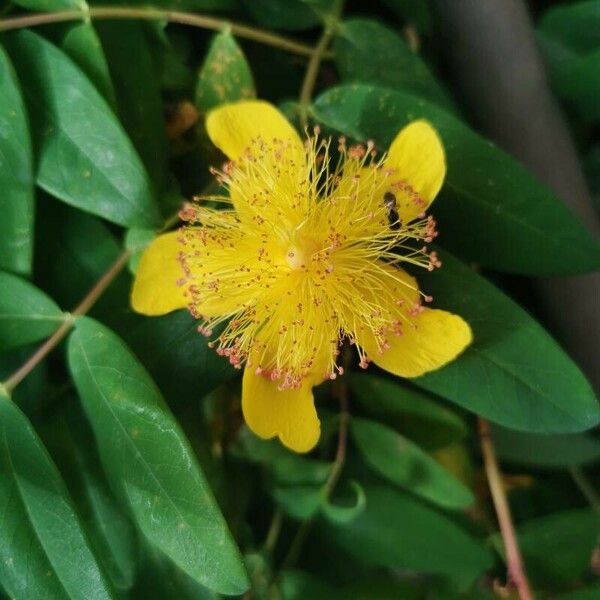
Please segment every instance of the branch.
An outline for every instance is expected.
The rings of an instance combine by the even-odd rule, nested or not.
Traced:
[[[70,316],[59,327],[18,370],[13,373],[1,386],[9,393],[61,342],[69,332],[75,322],[75,317],[86,314],[109,286],[127,263],[130,256],[130,251],[124,251],[114,262],[99,280],[95,284],[72,312]]]
[[[485,469],[496,512],[505,549],[508,574],[508,581],[514,585],[521,600],[533,600],[533,595],[528,581],[513,524],[509,506],[503,485],[492,440],[490,434],[488,421],[478,416],[478,425],[481,448],[483,456]]]
[[[4,31],[47,24],[74,21],[118,19],[159,20],[186,25],[199,28],[220,31],[228,27],[235,36],[268,45],[303,56],[311,57],[313,53],[312,47],[270,32],[265,30],[205,15],[153,8],[133,7],[93,6],[84,11],[78,10],[68,10],[44,13],[37,13],[0,20],[0,31]]]

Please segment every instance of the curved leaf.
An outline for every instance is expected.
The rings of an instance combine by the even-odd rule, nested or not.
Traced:
[[[472,411],[509,428],[537,433],[567,433],[581,431],[592,427],[600,421],[600,409],[592,388],[579,369],[547,332],[520,307],[483,278],[445,252],[439,254],[444,265],[433,273],[418,277],[423,290],[433,295],[435,307],[444,308],[462,316],[472,326],[474,341],[459,358],[439,370],[413,380],[415,384],[444,397]]]
[[[34,598],[85,600],[111,598],[112,594],[91,551],[72,505],[66,488],[52,460],[26,417],[6,396],[0,395],[0,512],[2,516],[0,542],[0,581],[12,598],[27,600]]]
[[[8,273],[0,272],[0,324],[0,352],[31,343],[49,336],[65,318],[62,312],[55,302],[43,292],[27,281]]]
[[[314,118],[323,124],[362,140],[374,139],[384,150],[399,130],[410,121],[421,118],[429,120],[441,135],[447,155],[448,171],[442,194],[433,205],[433,212],[438,220],[443,244],[462,257],[492,268],[517,273],[541,275],[575,274],[600,268],[600,245],[569,209],[549,190],[513,158],[474,132],[455,117],[434,105],[414,95],[365,84],[355,84],[329,89],[318,98],[313,107]]]
[[[28,121],[19,86],[9,58],[0,46],[0,190],[0,212],[3,216],[0,220],[0,268],[26,274],[30,273],[33,251],[34,199],[34,178],[32,153]]]
[[[110,480],[128,500],[135,519],[145,536],[181,568],[200,583],[221,593],[241,595],[248,587],[247,577],[239,554],[203,474],[194,458],[188,442],[146,371],[120,339],[111,331],[89,318],[82,318],[77,321],[76,328],[69,341],[68,353],[70,368],[87,416],[92,426],[106,472]]]
[[[155,205],[148,177],[139,158],[110,108],[92,84],[72,61],[60,50],[36,34],[24,30],[8,36],[6,44],[23,84],[37,144],[38,162],[37,182],[45,190],[67,203],[121,225],[130,226],[153,226],[159,222],[159,214]]]
[[[436,461],[412,442],[384,425],[371,421],[354,417],[351,421],[351,431],[352,437],[366,462],[378,473],[385,478],[410,492],[444,508],[461,509],[473,504],[474,497],[470,490],[466,487]]]

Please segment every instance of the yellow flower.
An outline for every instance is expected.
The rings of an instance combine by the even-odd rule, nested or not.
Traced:
[[[434,220],[423,214],[440,189],[445,175],[444,149],[434,129],[426,121],[415,121],[398,133],[387,154],[377,160],[372,144],[348,147],[342,137],[335,148],[330,140],[319,138],[318,132],[303,143],[297,132],[277,109],[265,102],[247,101],[216,108],[207,118],[207,134],[231,161],[215,172],[219,181],[228,187],[230,198],[209,198],[227,204],[221,211],[200,203],[181,212],[188,226],[156,238],[142,256],[132,293],[133,309],[147,315],[160,315],[186,306],[202,322],[198,331],[210,337],[216,325],[227,324],[212,344],[237,367],[244,366],[242,406],[247,425],[263,439],[278,436],[285,445],[298,452],[310,451],[319,439],[320,425],[314,406],[312,387],[343,372],[337,361],[341,342],[346,339],[356,346],[362,368],[371,361],[400,377],[417,377],[454,359],[471,341],[471,329],[459,316],[422,306],[432,299],[420,292],[415,279],[398,266],[404,262],[431,270],[441,264],[426,245],[436,236]]]

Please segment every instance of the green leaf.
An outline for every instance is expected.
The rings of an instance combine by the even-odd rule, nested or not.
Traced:
[[[240,594],[247,590],[248,584],[241,558],[210,490],[185,437],[147,372],[118,337],[105,327],[87,317],[76,322],[76,328],[69,341],[68,355],[70,368],[87,416],[92,426],[104,467],[110,480],[128,500],[135,520],[147,539],[199,583],[224,594]]]
[[[29,600],[33,598],[74,599],[88,600],[113,597],[91,551],[72,505],[67,491],[58,471],[28,420],[13,402],[0,393],[0,511],[2,515],[2,535],[0,539],[0,581],[11,598]]]
[[[406,42],[392,30],[375,21],[367,19],[351,19],[341,23],[334,44],[334,54],[336,66],[342,79],[372,83],[403,91],[408,91],[446,108],[452,111],[452,104],[448,96],[432,74],[425,62],[407,46]]]
[[[115,93],[104,51],[96,31],[91,23],[78,23],[67,26],[60,36],[60,45],[62,49],[76,64],[82,70],[111,107],[116,107]]]
[[[275,502],[285,513],[293,518],[300,520],[309,520],[316,516],[322,506],[323,500],[323,493],[321,487],[310,485],[295,485],[293,486],[283,486],[273,488],[271,493]]]
[[[34,342],[49,336],[58,327],[65,317],[56,303],[43,292],[30,283],[14,275],[0,272],[0,288],[2,292],[0,296],[0,352],[4,351]]]
[[[33,162],[29,129],[26,113],[18,82],[8,57],[0,45],[0,190],[0,212],[3,216],[0,220],[0,268],[28,274],[31,269],[33,251],[34,199],[34,183]]]
[[[534,586],[551,591],[575,582],[582,575],[589,565],[600,531],[600,519],[592,509],[586,508],[556,513],[530,521],[517,529],[517,536],[530,579]],[[494,534],[493,541],[497,548],[504,549],[500,534]]]
[[[492,557],[487,549],[453,522],[441,514],[414,500],[410,496],[385,486],[372,485],[366,488],[366,508],[356,520],[342,526],[327,526],[328,535],[344,550],[359,559],[369,564],[394,568],[402,568],[431,573],[461,576],[472,580],[492,565]]]
[[[165,396],[175,402],[196,401],[219,385],[230,380],[239,373],[222,357],[218,356],[214,350],[209,348],[206,339],[197,332],[198,321],[191,316],[186,309],[160,317],[141,318],[139,325],[127,333],[128,343],[156,381]]]
[[[85,1],[86,0],[14,0],[13,4],[32,10],[43,11],[57,11],[65,9],[77,9],[84,11],[89,7]]]
[[[252,73],[242,51],[228,29],[214,36],[199,73],[195,93],[195,104],[201,111],[206,112],[215,107],[224,103],[256,97]]]
[[[439,370],[412,380],[417,385],[442,396],[472,411],[509,428],[536,433],[568,433],[581,431],[592,427],[600,421],[600,408],[590,385],[578,368],[547,332],[522,309],[483,278],[445,252],[439,254],[444,265],[433,273],[419,276],[422,289],[433,295],[435,308],[443,308],[460,315],[469,323],[473,331],[474,341],[458,359]]]
[[[563,203],[514,159],[474,132],[455,117],[426,101],[410,94],[368,85],[355,84],[329,89],[318,98],[313,107],[313,116],[319,122],[361,140],[373,139],[384,149],[402,127],[413,120],[421,118],[429,120],[441,135],[447,153],[447,176],[442,196],[432,205],[444,245],[461,256],[491,268],[517,273],[543,275],[572,274],[594,270],[600,266],[600,245]]]
[[[353,491],[355,498],[352,505],[342,505],[335,503],[330,499],[324,501],[321,507],[321,511],[324,517],[330,522],[342,525],[353,521],[364,511],[366,504],[366,495],[362,486],[356,480],[349,480],[348,484]]]
[[[498,426],[492,426],[492,433],[497,454],[504,461],[541,468],[560,469],[576,466],[589,464],[600,460],[600,441],[589,435],[582,434],[568,435],[546,435],[526,434],[514,431]]]
[[[299,30],[308,29],[319,25],[321,21],[321,14],[325,13],[331,4],[331,0],[287,0],[283,2],[279,0],[242,0],[244,7],[258,23],[267,28],[290,30]]]
[[[168,177],[168,153],[162,102],[148,41],[143,24],[135,21],[113,21],[111,22],[100,22],[96,25],[108,62],[117,97],[118,109],[122,124],[136,148],[160,196],[166,190]],[[135,68],[132,68],[132,56],[135,56]]]
[[[568,4],[564,3],[545,12],[538,26],[539,30],[549,36],[559,40],[565,45],[578,52],[583,53],[600,48],[600,8],[597,0],[582,1]]]
[[[289,485],[306,484],[317,485],[325,483],[331,471],[331,463],[321,460],[309,459],[288,450],[276,440],[263,440],[251,432],[245,425],[239,433],[232,451],[235,456],[260,464],[267,468],[276,483],[282,485]]]
[[[394,380],[376,376],[370,373],[350,373],[349,378],[353,398],[367,415],[389,424],[403,434],[427,449],[438,448],[461,440],[468,434],[468,429],[463,420],[450,410],[433,400],[431,395],[417,388],[410,387],[399,380]]]
[[[436,461],[412,442],[384,425],[364,419],[353,417],[351,421],[351,431],[352,437],[365,461],[381,476],[412,493],[444,508],[453,509],[462,509],[474,503],[474,497],[470,490],[454,477]]]
[[[38,165],[37,182],[45,190],[67,203],[124,226],[152,226],[157,224],[159,217],[152,195],[150,183],[139,158],[108,105],[81,71],[62,51],[32,32],[24,30],[6,37],[7,46],[23,84],[35,135],[38,152]]]

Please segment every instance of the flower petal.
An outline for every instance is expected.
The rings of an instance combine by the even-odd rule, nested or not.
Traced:
[[[457,357],[472,342],[472,335],[470,327],[461,317],[442,310],[425,308],[422,313],[413,318],[413,324],[405,327],[401,336],[390,336],[388,340],[390,347],[381,354],[375,338],[371,333],[358,341],[372,360],[380,367],[396,375],[409,378],[418,377],[443,366]]]
[[[134,310],[139,313],[150,316],[162,315],[187,306],[189,300],[186,296],[185,288],[177,285],[177,281],[181,279],[184,275],[181,264],[178,258],[183,248],[179,239],[181,235],[177,230],[157,237],[152,242],[145,250],[140,260],[131,295],[131,303]]]
[[[398,211],[402,220],[408,222],[413,220],[427,209],[439,191],[443,183],[446,171],[445,152],[441,141],[435,129],[427,122],[422,119],[411,123],[400,131],[390,146],[386,162],[386,166],[396,170],[391,180],[399,179],[403,186],[394,186],[393,193],[395,194]]]
[[[242,101],[236,103],[226,104],[210,112],[206,121],[207,132],[212,142],[231,160],[237,160],[251,145],[253,140],[261,138],[266,142],[270,142],[274,139],[290,142],[294,151],[304,162],[304,150],[302,142],[297,132],[280,111],[272,105],[263,101]]]
[[[322,377],[305,379],[300,389],[277,390],[278,382],[274,382],[262,375],[256,375],[252,367],[244,370],[242,393],[242,408],[245,420],[248,426],[255,434],[264,439],[269,439],[277,436],[285,446],[296,452],[307,452],[314,448],[320,436],[320,423],[314,405],[312,387],[321,381]]]

